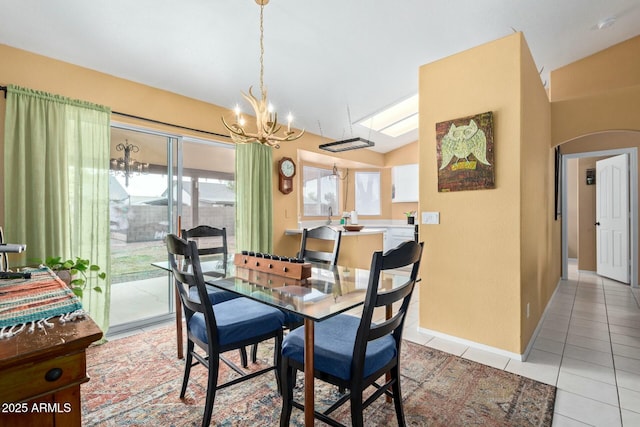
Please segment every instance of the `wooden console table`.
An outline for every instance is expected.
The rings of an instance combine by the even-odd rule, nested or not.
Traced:
[[[86,349],[89,345],[102,337],[102,332],[89,317],[60,325],[57,317],[50,320],[56,326],[31,333],[24,331],[11,338],[0,340],[0,426],[81,426],[81,415],[80,384],[89,381],[86,372]]]

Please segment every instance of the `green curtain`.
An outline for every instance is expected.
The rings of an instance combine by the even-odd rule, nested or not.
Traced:
[[[44,259],[51,256],[59,256],[65,259],[86,258],[106,272],[110,271],[109,210],[109,170],[110,112],[109,108],[42,92],[10,85],[7,90],[4,144],[4,180],[5,232],[7,240],[27,244],[24,264],[32,264],[34,259]],[[82,305],[106,334],[108,328],[110,292],[108,275],[106,281],[90,278],[84,291]],[[101,286],[102,292],[92,290],[95,285]]]
[[[267,253],[271,253],[273,248],[272,177],[272,148],[258,143],[251,143],[247,144],[237,144],[236,149],[236,244],[237,251],[246,250]]]

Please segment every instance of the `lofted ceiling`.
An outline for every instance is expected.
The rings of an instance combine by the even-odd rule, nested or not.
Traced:
[[[359,136],[376,142],[375,151],[386,152],[417,139],[417,130],[394,139],[361,127],[356,122],[418,92],[418,68],[422,65],[510,34],[514,31],[522,31],[541,74],[541,82],[548,82],[550,71],[640,34],[640,0],[401,0],[271,0],[264,10],[265,56],[265,81],[270,99],[283,118],[290,110],[294,117],[294,125],[333,140]],[[254,0],[122,0],[100,1],[72,0],[0,0],[0,43],[36,53],[229,108],[239,105],[248,113],[250,108],[239,94],[252,86],[259,88],[259,7]]]

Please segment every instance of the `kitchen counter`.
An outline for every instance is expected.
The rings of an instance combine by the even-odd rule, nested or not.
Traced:
[[[362,230],[358,231],[346,231],[339,225],[330,225],[331,228],[338,230],[342,230],[342,236],[355,236],[360,235],[381,234],[387,231],[383,228],[377,228],[365,226]],[[285,235],[297,235],[302,233],[302,229],[285,229]]]

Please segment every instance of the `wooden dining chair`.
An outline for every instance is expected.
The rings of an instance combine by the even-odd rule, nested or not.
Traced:
[[[398,425],[405,426],[400,380],[400,362],[402,335],[407,311],[417,278],[424,243],[409,241],[385,253],[378,251],[373,254],[366,297],[361,318],[345,314],[339,314],[314,325],[314,377],[337,386],[347,392],[323,412],[315,412],[316,418],[332,426],[343,426],[331,414],[345,403],[350,401],[351,411],[351,422],[353,426],[364,426],[363,410],[383,394],[393,398]],[[288,427],[293,407],[304,409],[304,405],[292,399],[296,370],[304,370],[304,344],[305,326],[290,332],[284,339],[282,349],[283,353],[282,370],[283,403],[280,421],[280,427]],[[412,269],[407,281],[389,288],[385,282],[379,290],[381,272],[410,265]],[[393,310],[394,302],[401,302],[395,313],[383,323],[372,323],[375,307],[383,307]],[[364,390],[371,386],[376,389],[363,401]],[[380,380],[384,380],[384,384],[379,384]]]
[[[228,250],[226,228],[221,228],[205,225],[200,225],[190,229],[181,229],[181,235],[184,240],[196,242],[200,258],[205,257],[217,256],[220,260],[222,268],[219,270],[203,272],[203,275],[222,278],[227,276]],[[239,297],[239,295],[231,292],[216,288],[210,285],[206,285],[207,291],[211,304],[215,304]],[[243,368],[248,368],[248,358],[246,348],[239,348]],[[198,290],[194,287],[189,290],[189,297],[195,301],[199,301]],[[254,364],[257,360],[257,348],[252,353],[252,361]]]
[[[336,265],[338,260],[342,231],[328,226],[320,226],[310,229],[304,228],[302,234],[300,250],[298,256],[306,261],[321,262],[327,263],[332,265]],[[309,243],[315,240],[317,245],[323,243],[320,241],[333,242],[333,247],[331,251],[323,251],[315,249],[309,249]]]
[[[282,331],[284,316],[282,312],[265,304],[242,297],[214,304],[208,303],[208,296],[196,243],[182,239],[171,233],[166,238],[166,244],[171,267],[184,309],[187,327],[187,350],[185,368],[180,398],[184,398],[188,383],[191,368],[199,364],[208,369],[208,377],[205,406],[202,426],[209,426],[217,390],[245,381],[273,370],[279,391],[281,389],[280,378]],[[222,356],[223,353],[271,339],[275,340],[273,364],[265,368],[247,373]],[[217,384],[221,360],[241,376],[221,384]],[[183,262],[190,265],[189,269],[179,268],[176,257],[183,257]],[[197,290],[199,297],[196,301],[190,297],[192,287]]]

